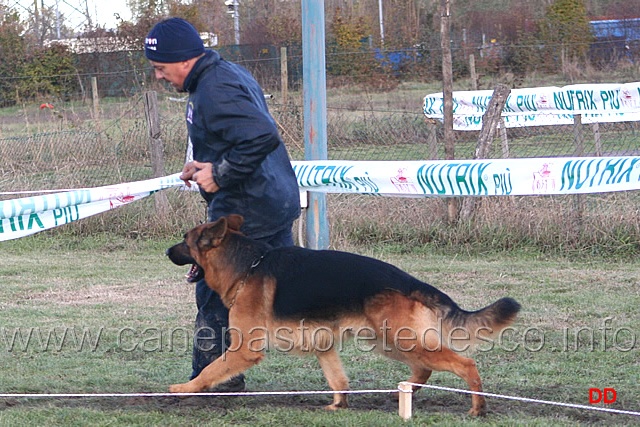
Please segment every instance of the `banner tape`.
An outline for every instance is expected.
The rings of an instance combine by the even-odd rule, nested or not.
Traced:
[[[636,190],[640,189],[640,157],[635,156],[619,157],[594,157],[506,159],[407,161],[293,161],[292,165],[301,191],[312,191],[330,193],[352,193],[387,196],[416,197],[520,196],[599,193]],[[164,177],[135,182],[0,201],[0,241],[14,239],[72,222],[139,200],[163,189],[175,187],[186,188],[178,173]]]

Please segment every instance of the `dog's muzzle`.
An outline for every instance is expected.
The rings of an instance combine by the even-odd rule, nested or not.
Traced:
[[[185,276],[187,282],[190,283],[194,283],[199,281],[204,278],[204,272],[202,268],[198,265],[196,264],[192,264],[192,265],[188,272]]]
[[[184,265],[191,264],[191,267],[185,276],[187,283],[194,283],[204,278],[204,271],[195,261],[189,252],[188,246],[183,242],[166,249],[166,254],[173,263],[177,265]]]
[[[167,249],[166,254],[168,257],[174,264],[179,265],[196,264],[196,260],[191,256],[189,249],[186,243],[182,242],[171,247]]]

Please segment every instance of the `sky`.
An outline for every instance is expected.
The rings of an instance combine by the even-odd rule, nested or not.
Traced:
[[[131,14],[125,0],[88,0],[89,11],[96,23],[101,26],[105,25],[108,28],[117,28],[116,22],[117,23],[114,13],[119,13],[122,19],[127,20],[131,20]],[[67,0],[70,2],[73,0]],[[80,0],[74,0],[77,2]]]
[[[37,0],[39,5],[42,3],[47,7],[55,8],[57,3],[58,10],[65,16],[67,25],[73,28],[83,28],[85,23],[84,11],[89,10],[94,26],[116,29],[117,23],[114,13],[119,13],[124,20],[131,20],[131,13],[126,4],[126,0]],[[21,14],[29,13],[26,10],[33,10],[34,0],[13,0],[8,2],[10,4],[15,3],[18,10]]]

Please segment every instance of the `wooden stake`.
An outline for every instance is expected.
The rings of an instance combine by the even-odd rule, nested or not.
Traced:
[[[482,127],[478,138],[478,142],[475,150],[474,159],[483,159],[488,158],[492,142],[496,131],[499,127],[502,120],[501,115],[511,90],[506,85],[498,84],[494,90],[486,110],[482,118]],[[476,207],[477,198],[471,197],[467,197],[462,200],[459,214],[459,218],[463,223],[471,221]]]
[[[282,104],[283,108],[286,108],[288,101],[288,70],[287,47],[280,47],[280,57],[281,79],[281,92]]]
[[[157,96],[157,92],[153,91],[148,91],[144,93],[144,105],[149,137],[149,145],[153,176],[156,177],[161,177],[165,175],[163,142],[160,137],[161,133],[159,110]],[[161,217],[165,217],[169,209],[169,203],[165,192],[157,192],[155,196],[156,213]]]
[[[97,77],[92,77],[91,80],[92,93],[93,109],[93,119],[98,125],[100,122],[100,117],[99,98],[97,81]]]
[[[401,382],[399,385],[399,413],[400,417],[404,420],[409,420],[412,416],[412,395],[413,391],[412,387],[409,383],[405,382]]]

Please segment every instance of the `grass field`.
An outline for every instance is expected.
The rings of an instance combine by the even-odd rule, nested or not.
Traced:
[[[191,368],[189,334],[194,316],[193,285],[183,283],[184,270],[168,262],[163,252],[173,241],[144,241],[96,235],[84,239],[43,234],[0,244],[0,375],[1,393],[130,393],[165,392],[169,384],[186,380]],[[475,355],[486,392],[561,402],[589,405],[589,388],[615,388],[618,398],[611,408],[640,412],[640,336],[640,261],[552,258],[528,251],[473,254],[435,253],[427,247],[406,253],[390,250],[391,246],[369,246],[350,249],[388,261],[445,291],[465,309],[477,309],[505,295],[515,297],[524,307],[512,331],[490,351],[482,347]],[[488,398],[489,415],[477,420],[465,415],[471,404],[468,395],[424,389],[413,397],[414,417],[405,423],[398,415],[393,393],[356,394],[350,398],[351,408],[333,413],[321,409],[332,397],[325,395],[215,397],[181,400],[172,397],[0,398],[0,425],[163,425],[176,426],[217,425],[383,426],[402,425],[579,425],[586,424],[637,425],[639,417]],[[276,353],[246,373],[249,391],[329,390],[315,359],[292,357]],[[393,390],[410,375],[406,366],[349,346],[342,356],[353,390]],[[442,372],[433,374],[430,384],[466,389],[466,385],[453,374]]]

